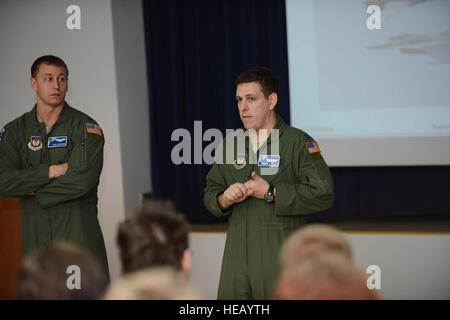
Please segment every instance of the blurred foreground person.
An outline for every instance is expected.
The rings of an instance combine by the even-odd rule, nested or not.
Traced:
[[[365,277],[352,262],[352,261],[340,253],[330,252],[322,252],[304,258],[300,263],[290,266],[284,270],[278,282],[273,298],[280,300],[376,300],[380,299],[376,292],[367,288]]]
[[[346,238],[338,232],[339,230],[330,226],[322,224],[311,224],[293,233],[282,245],[280,256],[280,261],[282,269],[298,263],[308,256],[326,251],[330,251],[341,254],[345,257],[352,259],[352,250],[350,244]]]
[[[94,258],[76,245],[62,242],[55,242],[50,247],[41,249],[29,255],[22,263],[15,286],[15,298],[19,300],[91,300],[99,298],[107,286],[108,281],[104,271]]]
[[[105,300],[199,300],[203,298],[186,280],[177,270],[171,267],[155,267],[124,275],[122,278],[112,283],[103,298]]]

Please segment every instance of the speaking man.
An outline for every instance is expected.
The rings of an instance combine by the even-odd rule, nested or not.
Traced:
[[[291,232],[305,224],[306,214],[330,208],[334,200],[334,193],[332,177],[316,141],[305,132],[287,125],[276,112],[279,90],[279,80],[269,68],[257,67],[245,71],[238,76],[236,82],[236,96],[240,117],[246,130],[228,135],[216,153],[216,162],[209,171],[204,196],[204,204],[209,211],[219,217],[229,216],[229,224],[221,271],[218,295],[218,299],[270,299],[279,271],[278,259],[279,249],[283,241]],[[239,143],[245,139],[244,147],[239,149]],[[221,161],[217,160],[218,154],[223,156]],[[226,158],[234,160],[229,163]]]

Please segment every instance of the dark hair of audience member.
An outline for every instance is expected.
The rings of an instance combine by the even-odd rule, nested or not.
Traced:
[[[141,207],[135,210],[132,218],[122,223],[119,227],[117,241],[119,246],[122,265],[122,273],[127,273],[151,267],[166,266],[171,266],[178,270],[182,269],[182,263],[185,252],[188,248],[188,240],[189,226],[183,215],[176,212],[173,207],[165,202],[155,200],[151,200]]]
[[[102,267],[87,252],[75,245],[63,242],[56,242],[47,247],[34,252],[23,260],[18,275],[15,285],[15,290],[14,294],[16,299],[21,300],[91,300],[99,298],[108,285],[107,277]],[[68,268],[71,266],[75,266],[79,268],[79,288],[71,286],[68,283],[76,283],[69,278],[75,274],[74,267]]]

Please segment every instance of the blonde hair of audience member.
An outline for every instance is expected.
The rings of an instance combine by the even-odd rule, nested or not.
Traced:
[[[368,289],[364,275],[358,269],[351,260],[339,253],[329,251],[325,251],[304,258],[302,261],[295,265],[290,266],[284,270],[277,284],[274,294],[274,299],[285,300],[375,300],[379,299],[378,294],[373,290]]]
[[[64,242],[55,242],[48,247],[37,250],[25,258],[22,262],[15,285],[15,298],[19,300],[74,300],[78,299],[87,300],[91,300],[99,298],[108,284],[108,280],[104,270],[90,254],[75,244]],[[68,284],[69,278],[72,274],[67,272],[69,266],[75,266],[79,267],[80,275],[80,288],[69,289]]]
[[[104,295],[103,300],[201,300],[203,298],[197,291],[183,276],[179,271],[172,267],[154,267],[127,274],[118,280],[112,283]]]
[[[286,240],[282,246],[280,256],[280,261],[282,268],[286,268],[299,262],[306,257],[324,251],[330,251],[340,253],[351,260],[352,256],[352,249],[347,239],[339,233],[338,229],[322,224],[311,224],[295,232]]]

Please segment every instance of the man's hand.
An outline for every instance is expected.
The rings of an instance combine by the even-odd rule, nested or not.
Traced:
[[[63,175],[67,172],[68,168],[68,163],[64,163],[64,164],[57,165],[53,165],[49,166],[49,178],[50,180],[58,177]]]
[[[247,196],[252,196],[259,199],[264,199],[264,197],[268,190],[270,185],[269,184],[266,180],[259,176],[254,172],[252,172],[251,177],[251,179],[244,184],[247,190]]]
[[[247,198],[248,194],[248,192],[244,184],[240,183],[235,183],[227,188],[224,193],[220,195],[217,197],[217,201],[219,206],[222,210],[226,210],[232,205],[235,203],[238,203],[243,201]]]

